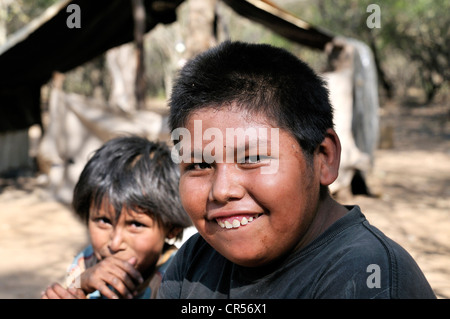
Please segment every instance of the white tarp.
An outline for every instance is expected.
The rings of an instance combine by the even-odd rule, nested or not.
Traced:
[[[89,158],[103,143],[112,138],[120,135],[135,134],[143,136],[151,140],[157,140],[162,129],[163,117],[158,113],[147,111],[136,111],[132,113],[121,113],[113,111],[100,102],[74,94],[68,94],[54,88],[51,94],[49,104],[49,123],[39,147],[38,162],[41,169],[48,174],[50,187],[57,198],[67,203],[71,202],[73,189],[84,166]]]

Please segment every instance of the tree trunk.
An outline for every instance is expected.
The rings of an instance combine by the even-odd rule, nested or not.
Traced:
[[[201,52],[205,51],[216,44],[216,40],[214,36],[214,30],[215,12],[216,0],[189,0],[189,18],[188,31],[186,43],[186,59],[189,59]]]
[[[145,73],[144,58],[144,39],[146,19],[146,14],[143,0],[132,0],[133,13],[134,23],[134,34],[136,58],[137,63],[136,68],[135,88],[136,104],[137,109],[145,109],[146,85]]]

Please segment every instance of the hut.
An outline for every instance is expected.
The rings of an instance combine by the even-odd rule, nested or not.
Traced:
[[[29,143],[28,130],[33,125],[42,125],[41,112],[41,87],[49,81],[55,72],[64,73],[88,61],[110,49],[136,39],[133,6],[137,1],[145,9],[145,20],[142,26],[143,32],[148,32],[160,23],[167,24],[177,20],[177,8],[184,0],[142,0],[138,1],[113,0],[61,0],[46,10],[42,15],[8,38],[7,42],[0,47],[0,134],[0,173],[26,165],[29,161]],[[266,0],[221,0],[240,15],[263,25],[290,40],[326,53],[329,58],[329,69],[323,74],[329,83],[332,101],[336,110],[336,128],[342,140],[343,152],[340,176],[331,188],[333,192],[350,185],[356,175],[362,176],[370,168],[378,134],[378,100],[376,76],[373,58],[367,46],[356,40],[339,37],[306,22]],[[157,138],[164,125],[164,119],[155,114],[110,114],[101,106],[96,106],[87,100],[55,90],[50,97],[52,122],[56,126],[45,133],[53,136],[52,142],[40,149],[48,161],[47,169],[59,182],[52,183],[57,193],[65,188],[66,195],[60,195],[64,201],[69,201],[72,188],[88,154],[105,140],[114,135],[108,129],[112,121],[125,131],[140,128],[151,138]],[[80,26],[69,20],[73,7],[81,10]],[[64,137],[63,133],[70,129],[81,133]],[[147,115],[147,120],[135,125]]]

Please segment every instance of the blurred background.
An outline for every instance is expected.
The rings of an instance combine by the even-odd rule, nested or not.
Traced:
[[[348,0],[339,2],[323,0],[116,0],[112,1],[0,0],[0,170],[0,298],[38,298],[48,284],[62,279],[73,257],[88,241],[85,228],[74,216],[70,208],[71,194],[80,172],[92,152],[108,139],[128,132],[170,142],[170,133],[167,127],[168,101],[172,83],[178,71],[189,58],[225,40],[266,43],[285,48],[305,61],[328,81],[331,99],[336,110],[336,127],[344,146],[340,178],[331,188],[335,197],[343,203],[360,205],[368,220],[407,249],[419,264],[439,298],[450,298],[450,80],[450,2],[425,0],[405,1]]]

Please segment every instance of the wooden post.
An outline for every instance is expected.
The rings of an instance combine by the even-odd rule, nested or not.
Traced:
[[[137,65],[136,70],[135,86],[136,104],[137,109],[139,110],[145,109],[146,87],[145,69],[144,60],[144,43],[143,43],[145,31],[146,19],[146,13],[144,4],[143,0],[132,0],[132,4],[134,23],[134,35]]]
[[[216,44],[216,40],[214,34],[214,23],[216,0],[189,0],[189,22],[188,26],[189,32],[187,35],[186,46],[186,59],[189,59],[201,52],[206,50]]]

